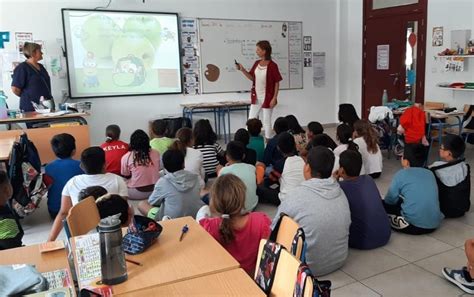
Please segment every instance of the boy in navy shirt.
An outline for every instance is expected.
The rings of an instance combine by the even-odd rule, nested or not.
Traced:
[[[66,183],[73,177],[84,173],[80,166],[80,161],[71,159],[74,154],[75,154],[76,150],[75,140],[73,136],[69,134],[64,133],[56,135],[52,138],[51,143],[52,149],[58,159],[52,162],[45,167],[45,174],[52,178],[53,182],[48,191],[48,208],[51,218],[55,218],[60,210],[61,202],[61,193]]]
[[[417,235],[430,233],[436,230],[444,217],[440,210],[440,206],[438,198],[438,189],[434,174],[430,170],[423,168],[425,160],[425,147],[421,144],[406,144],[401,162],[404,169],[397,172],[393,178],[388,192],[384,200],[384,207],[391,221],[392,228],[397,231],[408,234]]]
[[[283,159],[283,155],[281,153],[278,149],[278,139],[281,133],[287,132],[289,128],[287,120],[283,117],[278,117],[275,122],[273,128],[276,134],[274,137],[269,140],[266,147],[264,151],[263,163],[268,167],[273,165],[280,160]]]
[[[336,174],[338,178],[342,178],[340,185],[348,200],[351,212],[351,222],[349,240],[349,247],[359,249],[374,249],[385,245],[389,241],[391,233],[390,223],[385,212],[381,197],[376,185],[372,178],[367,175],[363,175],[359,176],[362,166],[362,155],[357,151],[347,150],[340,154],[339,163],[340,167]]]

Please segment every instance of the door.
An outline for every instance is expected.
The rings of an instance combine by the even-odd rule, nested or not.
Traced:
[[[362,92],[362,114],[366,119],[371,106],[382,106],[382,97],[385,89],[387,93],[389,102],[394,99],[411,101],[423,103],[424,99],[425,48],[426,44],[425,31],[427,1],[418,1],[414,4],[394,7],[386,7],[382,9],[375,9],[375,0],[365,0],[364,17],[363,71]],[[389,2],[380,0],[381,3]],[[416,2],[412,0],[408,2]]]

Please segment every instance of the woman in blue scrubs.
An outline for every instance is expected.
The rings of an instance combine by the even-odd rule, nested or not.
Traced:
[[[14,70],[12,78],[12,90],[14,94],[20,97],[20,104],[19,108],[24,111],[27,112],[35,111],[32,102],[40,103],[40,97],[42,96],[46,99],[52,99],[50,77],[44,66],[38,62],[43,59],[43,55],[40,44],[25,42],[23,49],[23,53],[27,59],[25,62],[19,64]]]

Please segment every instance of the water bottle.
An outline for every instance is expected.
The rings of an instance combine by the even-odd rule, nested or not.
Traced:
[[[0,119],[7,119],[8,117],[8,110],[6,101],[7,97],[2,90],[1,92],[0,90]]]
[[[382,101],[382,105],[385,106],[387,105],[388,101],[388,94],[386,89],[383,90]]]
[[[100,244],[101,262],[102,282],[107,285],[113,285],[121,283],[127,280],[128,278],[124,252],[122,246],[122,239],[121,222],[117,216],[112,216],[103,219],[100,221],[98,231],[99,229]]]

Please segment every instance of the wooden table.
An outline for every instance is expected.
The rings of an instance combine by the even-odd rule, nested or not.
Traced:
[[[127,258],[142,263],[142,267],[127,262],[128,277],[127,281],[119,285],[113,286],[114,295],[119,295],[145,289],[147,288],[165,285],[238,268],[239,264],[228,252],[191,217],[187,217],[160,222],[163,227],[163,232],[155,243],[147,250],[141,254],[133,256],[127,255]],[[181,242],[179,240],[182,228],[186,223],[190,229]],[[72,238],[72,245],[74,246],[74,238]]]
[[[58,134],[65,133],[73,135],[76,140],[76,154],[73,158],[78,159],[83,150],[90,146],[89,127],[84,117],[89,116],[89,113],[74,113],[57,116],[48,116],[34,112],[27,112],[23,118],[16,118],[0,119],[0,125],[18,124],[20,123],[39,122],[50,123],[56,126],[42,128],[30,129],[6,130],[0,132],[0,161],[2,161],[1,157],[4,148],[8,146],[2,147],[3,139],[15,137],[18,138],[21,134],[26,133],[28,137],[35,145],[37,149],[42,163],[45,164],[57,159],[51,148],[50,141],[52,137]],[[79,125],[74,126],[70,126],[62,124],[65,120],[79,123]],[[7,159],[8,157],[10,152],[8,152]]]
[[[252,296],[266,296],[263,292],[249,276],[241,269],[235,269],[227,271],[213,274],[201,277],[178,282],[166,285],[138,291],[123,295],[124,296],[147,296],[151,297],[170,296],[243,296],[241,297]]]
[[[8,162],[10,157],[10,154],[12,150],[12,148],[15,142],[19,138],[16,136],[8,136],[4,138],[0,138],[0,162]]]
[[[36,269],[40,272],[47,272],[61,269],[65,269],[67,268],[70,273],[70,270],[67,258],[67,254],[65,249],[44,253],[40,253],[39,245],[32,245],[28,246],[5,250],[0,251],[0,265],[24,264],[28,264],[35,265]]]

